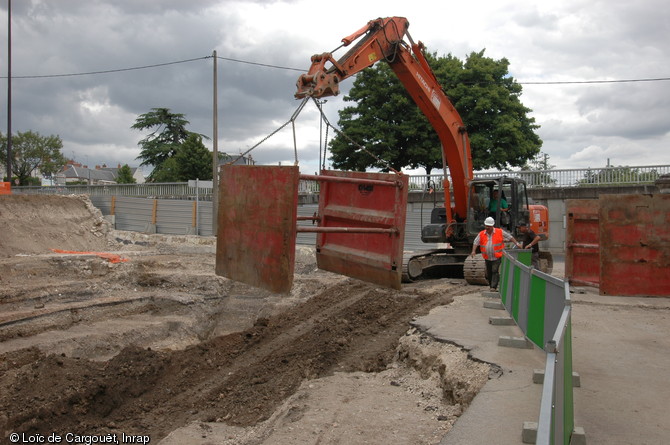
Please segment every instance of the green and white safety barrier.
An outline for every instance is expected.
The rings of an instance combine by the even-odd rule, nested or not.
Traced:
[[[500,268],[500,293],[503,304],[516,323],[530,341],[547,353],[536,444],[549,445],[569,445],[574,429],[574,420],[572,371],[571,312],[571,302],[568,282],[549,275],[530,267],[531,252],[522,250],[505,250]]]

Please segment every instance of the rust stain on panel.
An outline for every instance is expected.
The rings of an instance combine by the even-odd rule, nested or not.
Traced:
[[[601,266],[600,287],[600,294],[632,296],[670,296],[670,230],[668,220],[670,213],[670,195],[657,194],[653,195],[600,195]]]
[[[238,281],[278,293],[287,292],[291,289],[294,271],[299,172],[298,166],[249,166],[228,165],[222,167],[219,191],[219,204],[216,261],[216,274]]]

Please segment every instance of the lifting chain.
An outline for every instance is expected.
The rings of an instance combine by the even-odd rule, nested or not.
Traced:
[[[379,163],[385,165],[387,169],[397,174],[402,174],[390,166],[389,162],[379,157],[354,140],[346,134],[335,127],[330,123],[322,109],[320,102],[314,98],[312,98],[320,113],[322,121],[326,124],[326,138],[324,143],[323,164],[322,168],[325,169],[325,160],[327,145],[328,132],[329,128],[333,129],[335,133],[343,137],[358,149],[363,151],[373,157]],[[297,143],[296,138],[295,121],[310,98],[306,97],[299,105],[293,114],[290,119],[260,141],[233,160],[224,165],[229,165],[235,163],[270,138],[286,127],[289,123],[292,124],[293,133],[294,149],[295,165],[298,165]]]
[[[238,157],[227,163],[224,165],[230,165],[235,163],[256,148],[273,136],[286,127],[290,122],[293,126],[294,146],[295,161],[295,165],[298,165],[297,150],[296,140],[295,133],[295,121],[307,102],[309,98],[305,98],[299,105],[289,120],[283,124],[271,133],[243,153],[241,153]]]
[[[334,132],[343,137],[358,149],[365,152],[371,156],[381,164],[385,165],[389,170],[397,174],[402,174],[389,165],[388,161],[380,158],[360,144],[355,141],[350,137],[332,125],[328,120],[320,106],[320,104],[315,99],[315,102],[321,114],[321,117],[326,124],[327,128],[330,127],[334,130]]]

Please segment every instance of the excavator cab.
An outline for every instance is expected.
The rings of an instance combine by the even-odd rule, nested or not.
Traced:
[[[503,177],[494,179],[478,179],[470,182],[467,224],[468,239],[473,240],[484,227],[484,220],[488,217],[493,217],[496,222],[496,227],[500,227],[516,236],[518,224],[522,222],[529,223],[529,208],[525,181],[516,178]]]

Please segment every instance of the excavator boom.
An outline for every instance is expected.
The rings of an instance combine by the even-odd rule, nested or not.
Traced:
[[[454,203],[452,211],[449,184],[445,173],[445,203],[447,222],[466,219],[468,183],[473,177],[472,162],[467,132],[459,114],[443,91],[422,52],[423,47],[421,43],[415,44],[408,32],[409,22],[404,17],[391,17],[372,20],[365,26],[342,40],[344,47],[356,42],[340,59],[336,60],[330,52],[312,56],[312,64],[307,73],[299,76],[295,98],[311,97],[316,98],[338,95],[341,81],[382,60],[386,61],[429,121],[437,133],[442,146],[443,160],[448,167],[452,180]],[[407,36],[409,43],[404,40]],[[328,62],[331,66],[325,67]]]

